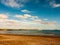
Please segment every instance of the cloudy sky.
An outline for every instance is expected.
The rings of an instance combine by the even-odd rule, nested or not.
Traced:
[[[14,29],[41,29],[39,30],[46,29],[52,29],[52,30],[56,29],[60,29],[60,0],[0,0],[0,28],[7,28],[11,29],[9,28]]]

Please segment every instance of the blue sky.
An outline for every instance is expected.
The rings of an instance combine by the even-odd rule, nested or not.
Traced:
[[[15,28],[19,29],[17,28],[21,29],[19,28],[25,29],[42,29],[40,30],[45,29],[60,29],[60,0],[0,0],[0,28]],[[25,26],[26,26],[26,27],[25,28]],[[31,27],[32,28],[30,28],[30,27]]]

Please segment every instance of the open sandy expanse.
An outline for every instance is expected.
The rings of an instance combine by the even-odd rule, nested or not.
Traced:
[[[28,36],[24,35],[26,36],[22,35],[8,35],[0,34],[0,45],[60,45],[60,37],[56,37],[46,36]]]

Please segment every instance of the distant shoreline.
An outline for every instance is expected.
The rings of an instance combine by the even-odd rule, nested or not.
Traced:
[[[47,37],[56,38],[60,38],[60,36],[55,35],[57,36],[53,35],[55,36],[49,35],[28,35],[16,34],[0,34],[1,35],[5,35],[16,36],[29,36],[33,37],[31,36],[37,37],[41,37],[39,36],[43,37]]]

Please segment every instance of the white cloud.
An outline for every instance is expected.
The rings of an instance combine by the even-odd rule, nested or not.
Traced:
[[[60,4],[53,4],[53,7],[60,7]]]
[[[0,28],[7,28],[11,29],[9,28],[13,29],[56,29],[57,28],[56,23],[56,21],[52,21],[54,22],[51,21],[49,22],[50,21],[46,22],[46,21],[41,19],[37,16],[34,16],[27,14],[21,15],[17,15],[12,19],[8,19],[10,18],[8,16],[4,14],[0,14]],[[15,20],[14,18],[19,18],[24,20]],[[34,19],[27,20],[30,18],[34,17],[33,18],[35,19],[33,20]],[[46,27],[47,28],[45,28],[45,27]]]
[[[21,12],[26,13],[30,13],[30,11],[25,9],[23,10],[21,10]]]
[[[38,19],[40,17],[36,16],[32,16],[33,19]]]
[[[14,17],[19,18],[25,18],[21,15],[17,15]]]
[[[23,6],[23,4],[20,4],[14,0],[1,0],[1,3],[7,6],[9,6],[13,8],[18,8]]]
[[[51,25],[49,26],[55,25],[55,22],[49,22],[49,21],[47,22],[45,21],[49,19],[45,19],[43,20],[38,17],[39,16],[34,16],[27,14],[23,14],[25,15],[18,15],[14,16],[17,18],[24,19],[21,21],[25,21],[24,20],[27,21],[31,21],[35,23],[47,25]],[[27,20],[27,19],[31,19],[32,20]]]
[[[3,20],[3,22],[0,22],[0,28],[8,28],[8,29],[40,29],[41,30],[41,29],[47,29],[48,28],[48,29],[51,29],[53,27],[54,30],[56,26],[54,23],[52,23],[52,22],[50,23],[50,22],[46,24],[38,23],[38,21],[41,22],[41,20],[36,20],[36,21],[23,21],[23,20],[21,21],[21,20],[9,20],[8,18],[7,20]],[[43,25],[43,26],[40,26]],[[46,26],[46,25],[48,25]],[[46,28],[45,28],[46,27]]]
[[[0,19],[7,19],[9,17],[5,14],[0,14]]]
[[[55,26],[57,24],[54,22],[48,22],[47,25],[51,26]]]
[[[14,17],[19,18],[25,19],[31,17],[31,15],[27,14],[23,14],[25,15],[17,15]]]
[[[8,29],[35,29],[35,27],[37,27],[37,24],[33,22],[30,21],[28,22],[28,21],[18,21],[18,20],[10,20],[10,19],[6,19],[4,20],[2,19],[2,22],[0,22],[0,28],[8,28]],[[35,25],[36,25],[36,26]],[[34,27],[35,26],[35,27]]]
[[[36,20],[32,20],[37,23],[41,23],[43,21],[40,19],[34,19]]]
[[[24,14],[25,17],[32,17],[32,16],[28,14]]]
[[[1,18],[2,22],[0,22],[0,28],[4,28],[11,29],[9,28],[13,29],[17,27],[18,26],[19,26],[17,21],[15,20],[3,19],[5,20],[2,19]]]
[[[49,19],[42,19],[46,21]]]
[[[54,8],[60,7],[60,4],[56,3],[56,2],[57,1],[53,0],[49,2],[50,6]]]

